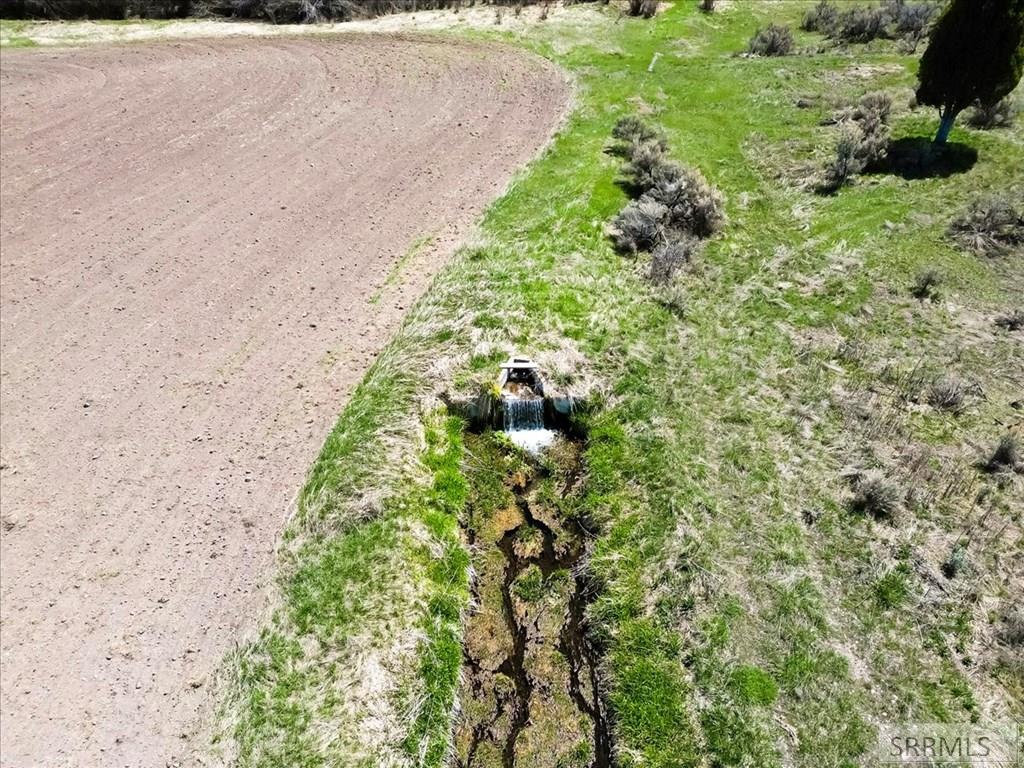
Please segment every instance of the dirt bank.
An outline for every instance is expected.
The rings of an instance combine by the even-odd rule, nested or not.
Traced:
[[[0,338],[2,353],[2,721],[0,743],[4,766],[160,766],[174,759],[198,708],[209,673],[255,615],[270,569],[276,533],[325,434],[355,382],[484,206],[547,138],[566,105],[568,88],[554,70],[509,50],[395,37],[347,35],[336,39],[229,40],[63,51],[5,51],[0,62],[2,136]]]

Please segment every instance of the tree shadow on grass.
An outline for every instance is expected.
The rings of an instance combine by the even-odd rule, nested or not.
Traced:
[[[893,175],[906,179],[944,178],[970,170],[977,161],[978,153],[976,149],[966,144],[955,142],[939,145],[934,144],[928,137],[905,137],[891,142],[885,159],[868,169],[866,173]]]

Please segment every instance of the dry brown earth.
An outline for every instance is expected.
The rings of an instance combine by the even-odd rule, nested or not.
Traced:
[[[569,87],[553,68],[508,49],[403,37],[348,35],[333,39],[229,40],[67,50],[5,51],[0,59],[0,240],[0,303],[2,503],[2,718],[0,744],[3,766],[164,766],[182,750],[211,671],[255,618],[271,568],[273,544],[306,471],[352,386],[486,204],[545,142],[566,106]],[[402,258],[423,237],[432,244]]]

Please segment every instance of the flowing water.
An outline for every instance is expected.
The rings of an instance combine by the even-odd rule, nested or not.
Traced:
[[[554,431],[545,428],[544,417],[544,400],[537,396],[523,397],[506,395],[502,398],[503,420],[503,427],[506,434],[512,442],[530,453],[538,453],[552,443],[556,435]]]

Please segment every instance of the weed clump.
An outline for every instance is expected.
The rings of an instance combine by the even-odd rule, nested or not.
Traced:
[[[962,382],[954,377],[943,376],[933,381],[929,389],[927,399],[928,403],[937,410],[958,414],[963,411],[965,398],[965,388]]]
[[[687,308],[687,298],[684,289],[677,283],[673,282],[663,286],[661,286],[655,297],[658,303],[673,315],[679,318],[683,318]]]
[[[511,589],[513,594],[524,603],[537,603],[545,596],[546,590],[545,578],[540,568],[535,564],[530,564],[513,583]]]
[[[653,249],[648,276],[651,282],[660,285],[669,284],[681,266],[689,262],[699,246],[695,238],[685,236],[677,238],[673,238],[659,244]]]
[[[887,610],[896,608],[905,601],[909,593],[909,585],[906,578],[907,574],[905,566],[898,566],[881,577],[874,585],[875,600],[880,607]]]
[[[1024,210],[1019,210],[1005,197],[991,196],[973,201],[966,211],[952,221],[948,231],[950,236],[963,247],[980,255],[991,256],[1002,255],[1014,248],[1024,245]]]
[[[664,239],[664,223],[669,210],[662,204],[649,200],[641,199],[629,203],[613,220],[613,226],[616,231],[614,238],[616,248],[621,252],[633,254],[651,249]]]
[[[861,514],[865,514],[880,520],[889,520],[895,515],[904,496],[902,489],[894,482],[877,470],[870,470],[857,477],[854,488],[854,494],[849,505],[851,511]]]
[[[993,321],[996,326],[1008,331],[1015,331],[1024,329],[1024,310],[1016,309],[1006,314],[998,316]]]
[[[862,97],[856,106],[838,112],[827,122],[842,126],[842,133],[836,147],[834,157],[826,164],[821,191],[830,193],[851,182],[854,177],[866,169],[879,165],[887,155],[890,143],[888,122],[892,105],[891,97],[883,93],[869,93]]]
[[[792,32],[788,27],[772,24],[767,27],[759,29],[749,41],[747,49],[748,53],[758,56],[784,56],[792,53],[794,42]]]
[[[967,121],[970,126],[978,129],[987,130],[1011,127],[1015,117],[1015,110],[1012,101],[1007,97],[991,105],[976,104],[967,116]]]
[[[842,133],[836,145],[834,157],[826,165],[824,171],[824,180],[820,190],[827,192],[832,192],[847,184],[864,169],[865,164],[862,158],[860,149],[862,137],[858,130],[851,128],[845,128]]]
[[[918,273],[911,288],[911,294],[916,298],[922,301],[926,300],[935,302],[939,300],[940,296],[939,288],[943,281],[941,274],[936,269],[927,269]]]

